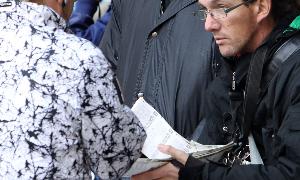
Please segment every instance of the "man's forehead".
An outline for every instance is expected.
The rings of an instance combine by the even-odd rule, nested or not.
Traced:
[[[200,2],[204,2],[209,4],[212,4],[212,3],[217,3],[221,1],[224,1],[224,0],[200,0]],[[225,0],[226,1],[226,0]],[[228,0],[227,1],[228,1]]]
[[[199,0],[199,3],[204,6],[214,6],[218,4],[230,4],[241,0]]]

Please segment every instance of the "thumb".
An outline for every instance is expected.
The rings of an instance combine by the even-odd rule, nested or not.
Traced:
[[[188,154],[181,150],[175,148],[169,145],[165,145],[161,144],[159,146],[158,144],[158,149],[162,152],[166,154],[170,155],[182,164],[185,165],[186,162],[188,158]]]

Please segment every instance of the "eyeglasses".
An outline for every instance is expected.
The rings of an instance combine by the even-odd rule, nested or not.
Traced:
[[[201,16],[201,20],[206,20],[207,16],[209,15],[215,19],[221,19],[227,17],[227,14],[233,10],[241,6],[250,2],[252,0],[247,0],[249,1],[245,1],[236,5],[232,7],[226,8],[218,8],[209,10],[205,10],[203,9],[199,10],[199,12]]]

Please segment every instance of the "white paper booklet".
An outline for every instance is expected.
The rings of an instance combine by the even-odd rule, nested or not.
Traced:
[[[233,143],[225,145],[203,145],[193,141],[189,141],[180,135],[174,130],[171,127],[161,115],[149,104],[141,96],[136,102],[133,106],[132,110],[139,119],[145,130],[147,135],[147,137],[143,147],[142,152],[145,155],[150,159],[161,160],[165,160],[171,158],[170,156],[160,152],[157,148],[159,144],[163,144],[170,145],[187,153],[196,153],[201,154],[201,152],[205,153],[209,152],[210,153],[221,150],[225,149]]]
[[[160,144],[170,145],[187,153],[200,158],[208,156],[223,151],[233,146],[233,142],[226,145],[203,145],[196,142],[187,140],[176,132],[156,110],[141,97],[134,103],[132,110],[139,119],[146,132],[147,136],[144,145],[142,149],[142,153],[149,159],[138,159],[127,174],[132,175],[149,170],[150,169],[156,168],[164,164],[166,164],[165,160],[168,160],[172,157],[159,151],[157,147]],[[160,163],[158,160],[164,161],[164,163]],[[141,165],[141,164],[145,163],[145,166]]]
[[[142,98],[139,98],[133,106],[132,110],[139,119],[145,130],[147,135],[142,151],[142,153],[150,159],[163,160],[171,158],[170,156],[160,152],[157,148],[159,144],[171,145],[176,148],[184,151],[189,153],[190,145],[189,141],[188,141],[171,128],[169,124],[165,120],[157,111]]]

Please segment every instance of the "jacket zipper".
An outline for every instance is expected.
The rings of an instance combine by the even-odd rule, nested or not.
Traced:
[[[235,91],[236,89],[236,74],[235,70],[232,74],[232,90]]]

